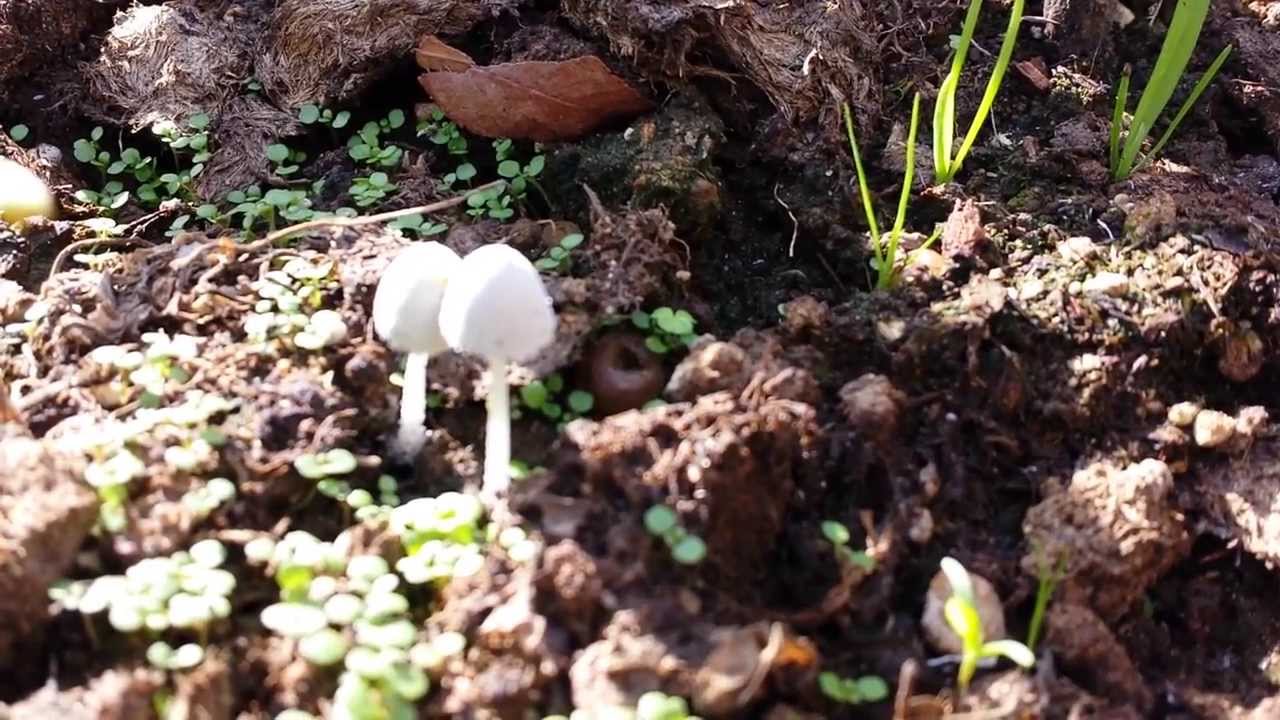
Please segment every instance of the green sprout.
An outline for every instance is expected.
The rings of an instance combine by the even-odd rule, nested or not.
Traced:
[[[391,168],[399,165],[403,154],[402,150],[395,145],[382,145],[382,136],[402,127],[407,120],[404,111],[394,108],[383,120],[367,122],[348,142],[348,154],[352,159],[365,164]]]
[[[263,278],[252,284],[259,298],[244,322],[245,332],[251,342],[265,344],[277,338],[291,341],[294,347],[305,350],[317,350],[337,344],[348,337],[348,329],[341,315],[335,311],[321,308],[325,293],[338,286],[333,276],[334,264],[331,260],[320,258],[315,261],[297,257],[288,260],[280,269],[268,271]]]
[[[304,478],[316,481],[316,488],[321,494],[344,503],[353,489],[348,481],[335,479],[333,476],[349,474],[356,470],[358,463],[357,459],[350,451],[340,448],[323,452],[300,455],[293,463],[296,471]]]
[[[881,701],[888,697],[889,687],[883,678],[873,675],[851,678],[843,677],[833,672],[825,671],[818,676],[819,689],[830,699],[840,703],[854,705]]]
[[[432,107],[430,115],[418,122],[416,129],[418,137],[425,137],[433,144],[444,148],[449,155],[464,156],[468,153],[468,141],[458,126],[447,119],[443,111],[438,107]]]
[[[485,537],[483,530],[484,507],[476,497],[462,493],[447,492],[433,498],[418,498],[391,510],[390,527],[401,540],[406,555],[396,563],[396,568],[410,584],[442,584],[455,577],[472,575],[485,563],[481,544]]]
[[[553,274],[566,275],[572,271],[572,257],[571,253],[582,245],[584,241],[583,233],[571,233],[566,235],[542,257],[536,260],[534,264],[540,271]]]
[[[843,113],[849,142],[855,165],[863,208],[870,232],[873,255],[872,264],[877,273],[876,288],[883,290],[891,288],[896,281],[898,265],[897,252],[904,226],[915,170],[915,140],[918,131],[920,99],[918,92],[913,100],[912,117],[906,147],[904,180],[894,224],[886,246],[876,218],[869,185],[855,135],[851,112],[847,104],[843,105]],[[928,247],[940,234],[940,227],[923,247]]]
[[[650,534],[663,540],[668,547],[674,560],[683,565],[697,565],[705,559],[707,549],[705,543],[700,537],[689,532],[679,524],[679,520],[675,511],[665,505],[658,504],[650,507],[644,515],[644,526]]]
[[[171,671],[192,669],[202,662],[205,656],[204,649],[199,645],[192,643],[184,644],[176,648],[163,641],[158,641],[151,644],[146,650],[146,659],[152,666],[158,669]]]
[[[1035,655],[1027,646],[1018,641],[1007,639],[987,641],[984,636],[981,618],[977,609],[973,585],[967,570],[957,561],[946,556],[941,562],[941,568],[949,583],[952,593],[944,605],[944,616],[949,626],[961,640],[963,648],[957,675],[957,684],[961,694],[966,692],[981,660],[1004,657],[1024,668],[1029,668],[1035,664]]]
[[[824,537],[831,543],[838,559],[841,563],[850,564],[871,573],[875,568],[875,560],[866,553],[861,551],[855,551],[848,546],[851,536],[847,527],[841,523],[834,521],[824,521],[821,526]]]
[[[389,223],[387,227],[397,230],[409,236],[427,237],[444,233],[448,230],[448,225],[442,222],[430,221],[421,214],[413,214],[399,217]]]
[[[527,187],[531,185],[537,187],[536,179],[545,168],[545,156],[540,154],[533,156],[528,163],[522,166],[519,162],[510,157],[514,145],[510,139],[502,139],[494,142],[495,155],[498,162],[497,169],[498,175],[508,181],[507,187],[509,191],[517,200],[522,201],[526,195]]]
[[[1138,167],[1154,159],[1160,152],[1227,60],[1233,49],[1230,45],[1222,50],[1196,84],[1159,140],[1149,153],[1140,157],[1142,147],[1170,100],[1196,48],[1210,5],[1210,0],[1179,0],[1155,66],[1136,108],[1127,133],[1121,131],[1127,107],[1131,70],[1127,65],[1119,84],[1110,132],[1110,169],[1115,180],[1125,180]]]
[[[1003,79],[1011,60],[1022,20],[1025,0],[1014,0],[1010,18],[992,75],[989,79],[979,106],[958,151],[953,153],[956,130],[955,100],[967,56],[975,31],[981,8],[981,0],[971,0],[949,73],[940,86],[934,109],[933,141],[936,179],[940,183],[950,182],[958,172],[976,140],[997,96]]]
[[[273,174],[283,178],[296,174],[300,169],[301,163],[305,162],[307,158],[306,153],[292,149],[281,143],[268,145],[266,152],[267,158],[273,165]]]
[[[310,220],[316,216],[310,200],[304,191],[273,188],[264,193],[259,185],[253,185],[244,189],[229,192],[225,200],[234,206],[225,216],[232,223],[237,215],[241,216],[240,227],[251,234],[262,220],[270,230],[276,229],[279,219],[295,222]]]
[[[9,128],[8,133],[9,137],[16,143],[22,143],[30,136],[30,128],[24,124],[18,124]]]
[[[521,408],[537,412],[549,420],[563,424],[588,414],[594,408],[595,400],[591,393],[581,390],[573,390],[561,397],[567,387],[562,376],[558,373],[554,373],[543,379],[533,381],[520,388],[518,395],[519,406],[513,409],[513,416],[518,417]]]
[[[371,173],[368,177],[357,177],[350,186],[349,193],[358,207],[367,207],[377,204],[397,189],[397,185],[391,181],[387,173],[379,171]]]
[[[1067,558],[1064,554],[1055,567],[1040,566],[1038,576],[1037,593],[1029,626],[1026,646],[1034,652],[1040,636],[1048,606],[1058,584],[1065,575]]]
[[[347,126],[351,118],[351,114],[348,110],[335,113],[332,109],[322,108],[314,104],[305,104],[300,108],[298,118],[301,123],[305,125],[319,124],[337,130]]]
[[[658,355],[665,355],[679,348],[689,348],[698,340],[695,318],[686,310],[677,310],[667,307],[660,307],[650,313],[640,310],[632,312],[629,317],[633,326],[646,333],[645,346],[652,352]]]
[[[501,185],[478,192],[474,192],[467,196],[467,214],[474,218],[488,217],[495,220],[503,221],[514,217],[515,211],[512,206],[514,201],[512,196]]]
[[[117,631],[123,633],[147,632],[153,635],[174,629],[195,631],[204,643],[209,627],[217,621],[228,618],[231,612],[230,596],[236,585],[236,576],[221,567],[226,559],[226,549],[217,540],[203,540],[196,543],[187,551],[181,551],[167,557],[146,558],[128,568],[125,575],[107,575],[88,581],[63,581],[51,587],[50,598],[64,608],[90,616],[106,612],[108,623]]]
[[[670,696],[658,691],[650,691],[641,695],[637,702],[635,710],[635,720],[701,720],[697,716],[691,715],[687,701],[683,698],[676,696]]]

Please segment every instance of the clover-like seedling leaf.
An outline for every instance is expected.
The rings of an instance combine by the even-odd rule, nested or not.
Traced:
[[[699,563],[705,558],[707,550],[704,541],[696,535],[686,535],[680,539],[671,547],[672,557],[677,562],[684,565],[694,565]]]
[[[594,397],[590,392],[579,390],[574,390],[568,396],[567,401],[570,408],[573,412],[579,415],[584,415],[590,412],[594,407]]]
[[[644,523],[646,528],[651,534],[661,537],[675,528],[678,524],[678,518],[675,512],[665,505],[658,504],[649,508],[644,515]]]
[[[821,525],[822,532],[828,541],[835,545],[847,545],[851,538],[850,533],[846,526],[841,523],[834,521],[824,521]]]
[[[313,124],[320,120],[321,115],[321,111],[319,107],[313,104],[304,104],[299,111],[299,121],[308,125]]]
[[[193,544],[189,550],[190,555],[195,563],[206,568],[219,568],[226,559],[226,549],[219,540],[207,539]]]
[[[329,598],[324,605],[324,611],[329,621],[334,625],[343,626],[351,625],[364,611],[364,603],[358,596],[348,593],[338,593]]]
[[[549,395],[548,389],[544,383],[540,381],[534,381],[520,388],[521,401],[528,407],[532,409],[539,409],[545,404],[548,399]]]
[[[9,136],[14,142],[21,143],[29,136],[30,130],[28,126],[21,124],[12,126],[9,130]]]
[[[858,678],[855,682],[858,695],[863,702],[877,702],[883,700],[888,697],[889,691],[888,685],[882,677],[872,675]]]
[[[301,638],[298,644],[298,654],[312,664],[323,666],[334,665],[343,660],[350,648],[350,643],[343,634],[330,628],[326,628]]]
[[[340,448],[329,451],[299,456],[294,462],[294,467],[302,477],[316,480],[334,475],[348,474],[356,469],[358,463],[354,455],[350,451]]]
[[[267,607],[262,612],[260,618],[264,626],[276,633],[285,637],[299,638],[316,633],[328,626],[328,620],[323,610],[313,605],[298,603],[278,603]]]

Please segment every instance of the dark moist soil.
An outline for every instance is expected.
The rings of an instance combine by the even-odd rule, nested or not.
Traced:
[[[17,234],[0,224],[0,388],[0,677],[0,718],[147,718],[164,696],[209,719],[269,718],[290,707],[325,714],[337,673],[310,666],[257,620],[278,589],[238,548],[250,539],[301,529],[331,540],[352,520],[292,469],[299,455],[343,447],[359,457],[354,487],[392,473],[403,501],[478,487],[483,442],[482,367],[473,358],[433,358],[428,443],[413,465],[392,459],[399,359],[376,338],[368,316],[379,274],[406,239],[376,226],[322,230],[275,247],[213,230],[164,236],[178,209],[122,208],[123,239],[100,245],[115,257],[86,265],[95,210],[72,197],[99,180],[72,159],[71,145],[99,123],[159,156],[147,125],[208,111],[217,152],[197,190],[206,201],[250,181],[274,183],[261,149],[279,140],[310,154],[302,170],[322,210],[343,205],[355,168],[335,137],[293,121],[302,100],[354,110],[352,126],[425,101],[408,58],[416,37],[435,32],[484,63],[596,56],[658,103],[655,111],[571,143],[548,144],[540,188],[514,222],[475,221],[453,210],[439,239],[460,252],[503,241],[537,259],[575,228],[587,236],[567,273],[545,276],[561,321],[555,344],[511,376],[517,386],[555,373],[598,397],[595,415],[560,426],[527,409],[514,427],[515,456],[533,468],[492,523],[523,526],[544,549],[532,563],[517,563],[494,544],[478,572],[414,597],[413,616],[426,633],[463,632],[469,649],[434,674],[420,717],[523,718],[633,704],[650,689],[683,697],[705,718],[1280,718],[1280,622],[1274,565],[1280,561],[1280,441],[1268,414],[1280,410],[1280,274],[1280,3],[1217,3],[1192,66],[1199,71],[1228,42],[1236,53],[1157,162],[1116,183],[1105,167],[1113,82],[1125,64],[1148,77],[1164,25],[1108,23],[1110,0],[1045,1],[1047,24],[1028,20],[990,125],[954,184],[933,186],[929,147],[920,145],[907,247],[942,226],[938,244],[912,255],[893,291],[872,290],[867,237],[837,104],[851,100],[881,215],[896,205],[910,94],[934,95],[964,3],[758,3],[449,0],[430,10],[377,2],[376,23],[340,4],[198,3],[177,0],[110,16],[100,7],[33,15],[31,2],[0,9],[0,73],[0,123],[33,128],[22,146],[0,134],[0,154],[31,167],[55,185],[65,216]],[[204,390],[236,403],[213,421],[227,439],[205,466],[181,471],[165,461],[166,439],[147,435],[133,449],[148,469],[130,484],[124,531],[94,533],[97,499],[83,481],[87,456],[75,443],[137,409],[89,352],[108,344],[139,348],[142,334],[161,330],[201,339],[182,392]],[[208,537],[225,541],[238,582],[231,618],[211,629],[206,661],[192,672],[162,673],[146,665],[145,642],[48,603],[51,582],[113,573]],[[930,586],[945,555],[991,583],[990,629],[1025,639],[1041,577],[1057,577],[1034,670],[984,669],[967,695],[957,695],[948,631],[931,614]],[[314,353],[277,339],[262,350],[245,335],[257,279],[293,258],[334,264],[318,298],[346,321],[347,337]],[[412,122],[396,139],[406,150],[396,194],[368,212],[448,198],[436,181],[458,162],[412,134]],[[690,311],[701,337],[688,348],[656,357],[626,316],[664,306]],[[665,503],[708,547],[701,564],[680,566],[641,520],[652,505]],[[841,705],[819,692],[817,676],[883,676],[892,689],[885,702]],[[237,498],[203,518],[180,501],[215,475],[235,481]],[[845,562],[823,536],[824,521],[840,521],[874,564]],[[958,116],[971,116],[993,58],[973,52]],[[352,532],[356,550],[398,557],[399,543],[374,522]],[[989,2],[976,42],[994,53],[1006,13]],[[156,67],[185,67],[201,51],[208,64],[162,85],[148,80]],[[482,179],[494,173],[488,139],[468,138]]]

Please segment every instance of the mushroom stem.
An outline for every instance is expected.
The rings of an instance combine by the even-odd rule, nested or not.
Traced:
[[[429,352],[408,353],[403,374],[402,391],[397,438],[397,451],[410,460],[416,457],[425,441],[424,428],[426,417],[427,370],[429,358]]]
[[[506,493],[510,484],[509,470],[511,454],[510,423],[510,395],[507,380],[507,359],[500,357],[490,358],[490,381],[488,390],[483,485],[483,494],[491,498],[496,498]]]

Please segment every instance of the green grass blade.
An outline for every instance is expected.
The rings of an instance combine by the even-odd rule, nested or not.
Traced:
[[[944,182],[951,177],[950,161],[954,131],[954,92],[953,77],[949,74],[942,83],[935,101],[932,131],[935,173],[938,182]]]
[[[1210,0],[1179,0],[1166,37],[1151,76],[1136,108],[1116,173],[1117,178],[1125,178],[1130,174],[1144,142],[1151,132],[1157,119],[1167,105],[1192,56],[1210,6]]]
[[[905,174],[896,216],[885,257],[879,268],[877,286],[882,289],[887,289],[892,285],[895,272],[897,250],[902,232],[905,225],[906,214],[914,178],[916,140],[918,132],[920,109],[920,96],[918,92],[914,96],[912,115],[906,149]]]
[[[1121,132],[1128,99],[1131,76],[1131,67],[1126,65],[1117,92],[1110,133],[1109,166],[1114,175],[1118,169],[1121,152]]]
[[[851,151],[854,159],[859,186],[859,190],[872,240],[873,251],[878,264],[883,265],[883,256],[881,246],[881,238],[871,198],[869,186],[857,143],[850,108],[846,102],[842,108]]]
[[[958,172],[965,158],[974,144],[994,103],[1011,60],[1021,25],[1026,0],[1015,0],[1009,21],[993,73],[989,80],[980,104],[958,153],[950,165],[952,173]]]
[[[1214,79],[1232,52],[1233,47],[1228,45],[1217,57],[1195,85],[1191,93],[1181,107],[1156,145],[1137,165],[1141,165],[1154,159],[1160,152],[1194,105]]]
[[[958,45],[949,71],[939,88],[938,96],[935,102],[933,135],[934,139],[935,173],[939,182],[947,182],[954,177],[955,169],[952,159],[954,146],[955,124],[955,99],[959,83],[980,15],[981,0],[971,0],[967,11]]]

